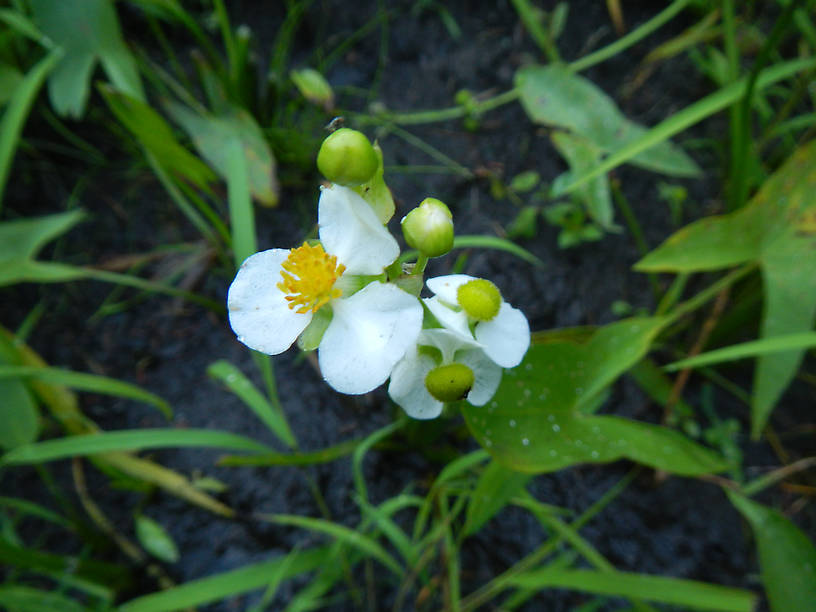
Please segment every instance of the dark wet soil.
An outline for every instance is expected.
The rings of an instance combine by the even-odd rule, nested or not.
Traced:
[[[47,309],[29,342],[53,365],[101,373],[137,383],[168,400],[176,413],[170,425],[152,409],[136,403],[87,394],[82,397],[84,411],[108,431],[133,427],[201,427],[236,432],[273,445],[277,443],[240,401],[206,376],[207,366],[218,359],[230,360],[261,385],[249,353],[234,338],[224,317],[163,297],[151,297],[113,315],[91,318],[111,288],[88,282],[56,287],[17,287],[2,305],[2,321],[14,328],[34,303],[42,299]],[[508,2],[445,2],[462,34],[453,38],[433,2],[314,2],[294,37],[293,66],[315,65],[315,47],[332,48],[371,20],[380,6],[387,18],[353,43],[326,74],[338,93],[338,108],[364,113],[372,102],[399,111],[449,107],[460,88],[488,95],[510,90],[515,69],[527,61],[545,61]],[[731,586],[758,588],[757,567],[750,536],[720,490],[714,485],[678,477],[661,481],[646,471],[581,534],[620,570],[704,580]],[[624,299],[636,308],[653,306],[647,278],[630,270],[639,255],[628,231],[566,251],[556,248],[557,229],[542,224],[536,237],[519,242],[545,263],[540,269],[500,251],[477,250],[467,254],[466,272],[495,280],[507,300],[525,311],[534,330],[613,321],[612,302]],[[130,169],[117,144],[110,144],[112,161],[96,167],[79,199],[91,218],[60,244],[58,253],[64,260],[84,264],[198,238],[146,171]],[[214,467],[221,452],[175,449],[150,454],[159,462],[183,473],[203,472],[229,485],[221,499],[239,511],[320,516],[305,475],[319,484],[334,520],[352,527],[359,519],[348,458],[308,469]],[[180,583],[282,555],[293,548],[320,542],[307,532],[249,521],[227,521],[164,494],[155,494],[141,510],[167,527],[181,549],[181,561],[164,569]],[[544,131],[531,124],[517,103],[487,113],[473,132],[457,120],[409,127],[410,133],[480,177],[489,171],[506,180],[525,170],[536,170],[547,183],[566,169]],[[357,438],[389,423],[396,413],[382,388],[364,397],[342,397],[327,387],[313,367],[293,350],[274,359],[281,400],[303,450],[313,450]],[[401,172],[399,167],[438,163],[397,134],[367,125],[369,135],[380,139],[388,169],[387,179],[398,201],[397,219],[427,195],[437,196],[451,206],[459,234],[500,235],[519,210],[516,204],[492,197],[488,179],[444,174]],[[627,116],[650,126],[711,90],[689,60],[681,57],[665,62],[630,96],[621,95],[638,73],[639,62],[653,46],[691,24],[692,16],[683,16],[651,37],[584,74],[618,101]],[[467,594],[537,547],[545,536],[531,515],[511,507],[503,511],[462,548],[462,592]],[[370,452],[364,467],[371,499],[376,504],[412,486],[420,495],[441,466],[434,458],[440,449],[462,453],[475,447],[453,435],[458,420],[429,444]],[[84,170],[81,164],[46,153],[24,156],[17,166],[28,181],[11,186],[8,206],[21,214],[58,210]],[[629,471],[630,464],[577,467],[536,478],[529,487],[539,500],[580,513]],[[259,247],[294,246],[309,232],[316,217],[317,176],[302,186],[285,186],[280,208],[258,211]],[[656,183],[665,178],[626,166],[613,172],[653,247],[674,230],[667,205],[658,199]],[[559,45],[563,57],[571,60],[616,38],[603,2],[570,2],[570,15]],[[259,54],[268,48],[285,14],[281,5],[247,0],[229,3],[236,23],[247,22],[260,39]],[[766,444],[748,444],[746,411],[726,394],[716,391],[717,409],[742,421],[746,470],[755,475],[779,462]],[[647,420],[659,421],[660,413],[626,377],[617,384],[606,411]],[[94,498],[126,533],[137,494],[112,490],[88,467]],[[724,123],[716,118],[684,134],[681,139],[708,139],[690,151],[704,168],[719,168]],[[690,191],[685,220],[716,210],[720,179],[714,170],[703,180],[681,182]],[[526,610],[570,610],[591,598],[575,593],[550,591],[532,599]],[[195,289],[223,302],[231,277],[226,268],[213,265]],[[656,13],[658,2],[626,2],[627,25],[632,28]],[[395,585],[383,581],[371,609],[385,609],[393,603]],[[3,488],[35,481],[33,469],[3,474]],[[280,609],[302,581],[284,584],[269,609]],[[243,610],[256,595],[210,606],[211,610]],[[455,255],[431,263],[430,276],[449,271]],[[55,474],[71,490],[67,466],[56,464]],[[812,509],[796,518],[807,528],[815,525]],[[351,600],[341,599],[331,609],[356,610]],[[766,501],[782,506],[789,500],[778,493]],[[156,588],[144,575],[136,591]],[[431,599],[428,610],[440,607],[439,599]],[[785,422],[785,405],[777,418]]]

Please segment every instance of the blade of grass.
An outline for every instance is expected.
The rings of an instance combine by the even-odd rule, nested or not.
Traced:
[[[118,608],[118,612],[160,612],[185,609],[217,601],[263,587],[269,583],[271,576],[281,575],[284,580],[318,568],[325,562],[327,548],[320,547],[283,556],[273,560],[254,564],[200,579],[191,581],[176,587],[136,598],[126,602]],[[285,564],[285,570],[280,569]]]
[[[362,463],[365,456],[372,446],[386,438],[406,424],[405,420],[401,419],[372,433],[362,441],[358,445],[353,454],[352,467],[354,483],[359,498],[364,501],[368,501],[367,489],[362,471]]]
[[[643,599],[690,608],[728,612],[753,612],[756,602],[756,595],[749,591],[689,580],[623,572],[600,572],[587,570],[543,569],[518,575],[510,580],[511,585],[532,589],[564,588],[604,595]]]
[[[239,369],[232,364],[224,360],[220,360],[208,366],[207,373],[223,383],[248,406],[257,417],[280,439],[291,448],[295,447],[297,443],[286,420],[243,374]]]
[[[36,378],[43,381],[66,386],[73,389],[126,398],[144,402],[155,407],[168,419],[172,418],[172,409],[168,403],[160,397],[137,386],[118,380],[102,376],[65,370],[60,368],[48,367],[43,368],[27,366],[0,366],[0,379],[17,378]]]
[[[392,556],[374,540],[353,529],[326,520],[294,515],[274,514],[276,515],[266,515],[266,519],[272,522],[283,525],[289,525],[328,535],[345,544],[360,551],[366,555],[377,560],[394,572],[397,576],[401,576],[404,570]]]
[[[331,462],[352,453],[360,444],[362,440],[351,440],[333,446],[310,452],[280,453],[267,453],[245,456],[227,456],[220,459],[217,465],[224,466],[305,466]]]
[[[470,248],[482,248],[499,250],[507,252],[514,255],[527,262],[539,267],[544,267],[544,262],[525,249],[509,240],[494,236],[465,235],[455,237],[452,250]],[[403,262],[417,258],[418,252],[414,250],[406,250],[400,256],[399,260]]]
[[[134,451],[158,448],[204,447],[255,452],[268,452],[273,449],[248,438],[227,432],[199,429],[157,429],[138,429],[79,435],[35,443],[18,447],[0,457],[0,466],[34,464],[77,456],[91,455],[113,451]]]
[[[784,351],[816,347],[816,331],[772,337],[738,344],[700,354],[690,358],[681,360],[664,366],[665,370],[672,371],[709,365],[729,361]]]
[[[570,193],[597,176],[607,172],[628,161],[636,155],[665,140],[736,102],[744,96],[748,88],[749,80],[743,78],[692,104],[663,121],[629,144],[609,156],[591,171],[579,177],[564,187],[558,195]],[[816,67],[816,58],[792,60],[778,64],[761,72],[757,79],[753,91],[758,92],[772,84],[806,70]]]
[[[2,210],[3,194],[19,138],[29,112],[45,80],[63,54],[60,49],[54,49],[44,58],[30,70],[19,84],[8,102],[6,110],[0,123],[0,210]]]

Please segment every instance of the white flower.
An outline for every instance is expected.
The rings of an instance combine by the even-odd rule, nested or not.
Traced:
[[[429,373],[439,366],[455,363],[467,366],[473,373],[473,386],[466,395],[467,401],[476,406],[484,405],[495,393],[502,375],[502,368],[486,355],[478,343],[450,330],[437,328],[424,330],[420,333],[417,343],[393,369],[388,389],[388,393],[395,402],[400,405],[409,416],[416,419],[434,419],[441,413],[444,403],[431,395],[426,385],[426,379]],[[433,347],[437,351],[428,351],[426,347]]]
[[[422,325],[423,311],[417,299],[394,285],[374,281],[349,297],[342,297],[344,286],[353,284],[340,282],[342,275],[379,275],[399,255],[399,246],[378,219],[371,207],[356,192],[340,185],[321,188],[318,215],[320,244],[313,246],[306,244],[294,249],[272,249],[254,254],[244,261],[229,289],[228,306],[230,324],[240,341],[251,348],[273,356],[287,350],[313,319],[313,314],[321,308],[331,308],[332,317],[318,347],[318,358],[322,374],[328,384],[338,391],[350,394],[366,393],[385,382],[394,366],[415,343]]]
[[[458,274],[427,279],[427,286],[436,295],[423,301],[442,326],[456,334],[464,340],[471,341],[475,340],[489,358],[503,368],[512,368],[520,363],[530,345],[530,333],[528,321],[522,312],[506,303],[491,283],[466,275]],[[478,320],[468,314],[474,310],[466,301],[469,296],[464,295],[462,290],[466,285],[473,286],[474,281],[492,286],[495,294],[488,296],[495,299],[496,310],[490,320]]]

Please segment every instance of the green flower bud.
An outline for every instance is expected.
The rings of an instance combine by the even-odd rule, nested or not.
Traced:
[[[427,257],[438,257],[449,252],[453,246],[454,232],[451,212],[445,204],[436,198],[425,198],[419,206],[411,211],[402,219],[401,224],[403,234],[408,245],[414,248]]]
[[[321,74],[315,70],[310,68],[296,70],[291,70],[290,76],[295,85],[300,92],[307,100],[328,110],[334,108],[334,94],[331,86]]]
[[[437,367],[429,372],[425,379],[425,386],[433,397],[442,402],[450,402],[465,399],[472,388],[474,383],[474,373],[468,366],[458,363],[454,363]]]
[[[372,145],[366,136],[361,132],[347,128],[341,128],[334,132],[323,141],[317,156],[317,166],[321,173],[331,182],[345,186],[355,186],[366,182],[372,178],[378,168],[378,158]]]
[[[485,279],[474,279],[460,286],[457,291],[457,300],[459,304],[469,317],[478,321],[488,321],[492,319],[498,314],[502,301],[501,295],[497,287],[491,282]]]

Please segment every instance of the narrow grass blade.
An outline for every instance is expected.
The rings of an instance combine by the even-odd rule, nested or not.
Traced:
[[[51,612],[55,610],[62,612],[85,612],[87,608],[75,600],[59,593],[21,585],[7,584],[0,586],[0,608],[11,610],[18,610],[28,612]]]
[[[675,371],[683,369],[700,367],[730,361],[790,350],[811,348],[816,347],[816,332],[808,332],[776,336],[738,344],[700,354],[696,356],[669,364],[663,368],[668,371]]]
[[[41,442],[19,447],[0,457],[0,466],[34,464],[77,456],[91,455],[114,451],[134,451],[157,448],[203,447],[254,452],[268,452],[273,449],[245,437],[226,432],[197,429],[160,429],[139,429],[73,436]]]
[[[21,514],[34,517],[54,523],[73,531],[74,528],[70,521],[58,514],[33,502],[23,499],[0,496],[0,507],[4,507],[16,511]]]
[[[726,108],[741,99],[745,93],[748,83],[747,79],[741,79],[694,103],[663,121],[636,140],[612,154],[604,161],[591,171],[579,177],[562,189],[560,195],[570,193],[592,179],[611,170],[628,161],[638,154],[686,129],[704,119]],[[762,72],[756,81],[754,89],[755,94],[772,84],[801,72],[816,67],[816,59],[798,59],[781,63]]]
[[[59,368],[49,367],[42,368],[27,366],[0,366],[0,380],[11,378],[36,378],[42,381],[66,386],[78,390],[120,397],[144,402],[155,407],[168,419],[172,418],[172,409],[168,403],[158,396],[136,386],[122,381],[102,376],[70,371]]]
[[[280,453],[267,453],[244,456],[227,456],[220,459],[217,465],[226,466],[303,466],[329,463],[354,452],[363,440],[351,440],[333,446],[310,452]]]
[[[544,267],[543,261],[525,249],[509,240],[493,236],[465,235],[463,236],[457,236],[454,240],[453,249],[478,248],[484,248],[504,251],[512,254],[527,262],[539,267]],[[417,257],[417,252],[413,250],[406,250],[400,257],[400,261],[407,261]]]
[[[249,170],[243,149],[238,139],[232,139],[224,145],[229,149],[227,169],[228,198],[233,247],[236,269],[248,257],[257,251],[254,211],[252,207],[251,193],[249,179]]]
[[[302,516],[277,514],[265,517],[273,522],[283,525],[290,525],[331,536],[341,542],[360,551],[370,557],[377,560],[390,569],[398,576],[402,576],[405,570],[399,564],[384,548],[374,540],[353,529],[326,520]]]
[[[544,569],[524,573],[510,579],[509,583],[517,587],[542,589],[549,588],[563,588],[604,595],[648,600],[688,608],[729,612],[751,612],[755,609],[756,595],[749,591],[690,580],[621,572],[599,572],[586,570]]]
[[[273,560],[246,566],[238,569],[191,581],[179,586],[133,599],[123,604],[118,608],[118,612],[162,612],[189,608],[217,601],[266,586],[272,576],[277,576],[280,570],[285,580],[303,573],[318,569],[326,560],[327,548],[322,547],[290,554]],[[282,564],[286,564],[285,571],[280,569]]]
[[[1,210],[4,190],[18,141],[27,117],[33,103],[47,76],[53,69],[62,56],[62,50],[55,49],[31,69],[23,79],[10,99],[0,125],[0,208]]]
[[[209,375],[224,383],[228,389],[240,398],[265,425],[287,445],[292,448],[296,447],[296,441],[286,420],[243,374],[239,369],[232,364],[224,360],[220,360],[210,365],[207,371]]]

